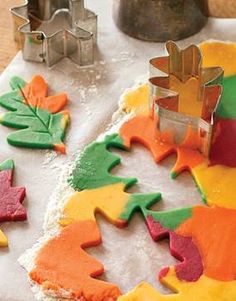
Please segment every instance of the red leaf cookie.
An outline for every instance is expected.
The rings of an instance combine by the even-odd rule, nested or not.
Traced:
[[[13,174],[14,168],[14,164],[12,160],[7,160],[0,165],[0,222],[25,220],[27,217],[26,210],[22,205],[25,195],[25,187],[12,187]]]

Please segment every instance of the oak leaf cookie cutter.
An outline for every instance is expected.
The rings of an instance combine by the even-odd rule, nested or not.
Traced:
[[[14,25],[14,37],[22,50],[24,61],[45,62],[49,68],[65,57],[67,57],[80,66],[85,66],[93,64],[94,60],[94,47],[97,41],[97,15],[84,7],[84,0],[28,0],[22,5],[11,9]]]
[[[157,116],[159,130],[162,132],[170,129],[173,133],[176,144],[181,144],[185,139],[189,128],[193,131],[198,141],[198,149],[207,157],[208,157],[211,146],[214,127],[216,119],[215,113],[220,103],[222,91],[223,69],[219,67],[203,68],[201,51],[196,45],[192,45],[183,50],[179,49],[175,42],[170,41],[166,43],[166,48],[169,55],[164,57],[157,57],[150,60],[150,77],[149,81],[150,87],[150,106],[154,109]],[[185,105],[184,109],[191,110],[194,105],[200,109],[199,112],[192,115],[183,111],[183,104],[181,109],[180,100],[181,98],[185,100]]]

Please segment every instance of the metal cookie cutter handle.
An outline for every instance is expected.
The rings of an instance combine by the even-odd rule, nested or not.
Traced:
[[[19,45],[22,50],[23,58],[28,61],[41,62],[46,62],[47,66],[51,67],[64,57],[67,57],[80,66],[92,65],[94,61],[94,46],[97,41],[97,16],[92,12],[84,7],[84,0],[30,0],[21,6],[12,8],[11,11],[13,17],[14,27],[14,36]]]

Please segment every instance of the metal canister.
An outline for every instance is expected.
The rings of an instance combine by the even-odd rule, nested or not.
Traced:
[[[149,41],[164,42],[168,40],[180,40],[196,33],[207,23],[208,9],[207,0],[113,0],[113,16],[116,24],[122,31],[133,37],[140,39]]]

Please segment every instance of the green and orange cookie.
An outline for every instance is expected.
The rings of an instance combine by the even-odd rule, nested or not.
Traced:
[[[10,84],[12,91],[1,96],[0,97],[0,105],[11,112],[2,114],[0,118],[0,123],[5,126],[17,129],[17,131],[9,134],[7,138],[8,143],[15,146],[22,147],[46,149],[53,149],[64,154],[66,150],[63,140],[69,119],[68,111],[62,111],[62,110],[68,102],[66,93],[62,93],[52,96],[47,96],[48,90],[47,85],[42,77],[37,75],[32,78],[31,83],[26,83],[23,79],[16,77],[11,78]]]

